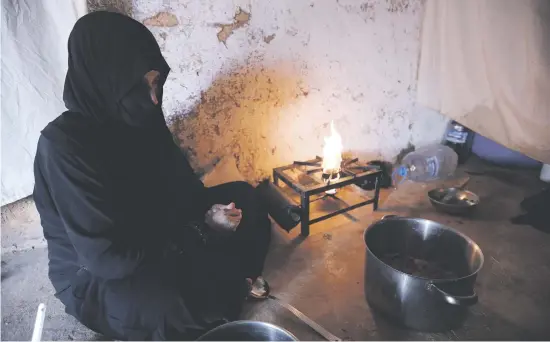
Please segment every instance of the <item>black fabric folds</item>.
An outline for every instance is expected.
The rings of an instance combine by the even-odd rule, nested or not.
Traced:
[[[117,13],[96,12],[82,17],[75,25],[68,41],[69,63],[63,96],[68,111],[61,115],[44,129],[39,140],[35,162],[35,184],[34,197],[40,215],[49,252],[49,276],[58,294],[73,285],[78,270],[86,268],[94,282],[125,281],[152,269],[157,272],[156,278],[173,273],[175,260],[169,256],[174,244],[183,241],[189,232],[183,228],[188,221],[201,218],[206,210],[205,189],[174,142],[164,120],[160,103],[155,106],[143,76],[152,69],[160,73],[160,89],[170,70],[152,34],[141,23]],[[98,305],[104,299],[96,297]]]
[[[123,15],[107,12],[96,12],[82,17],[75,25],[69,39],[69,64],[64,91],[64,99],[68,110],[45,128],[39,141],[35,165],[35,198],[42,217],[46,235],[55,235],[56,242],[66,232],[69,240],[62,243],[64,254],[71,253],[70,242],[76,247],[76,255],[52,266],[59,267],[73,258],[73,266],[86,266],[93,274],[106,279],[124,277],[132,273],[145,262],[152,262],[161,257],[164,246],[181,238],[181,227],[186,221],[199,218],[205,207],[205,189],[174,142],[164,120],[161,104],[153,104],[144,76],[150,69],[160,72],[159,89],[170,71],[152,34],[140,23]]]
[[[46,126],[39,140],[34,164],[35,180],[34,197],[48,245],[49,275],[58,297],[65,305],[67,312],[92,329],[114,339],[183,339],[196,337],[206,329],[228,317],[235,317],[245,296],[246,285],[245,276],[256,276],[261,273],[269,241],[270,222],[255,197],[253,188],[247,184],[235,184],[214,190],[206,189],[174,142],[161,110],[162,86],[170,71],[154,38],[145,26],[130,18],[115,13],[94,12],[79,19],[69,37],[69,63],[63,97],[68,110]],[[233,240],[210,249],[197,243],[196,231],[189,228],[193,222],[200,222],[214,201],[236,202],[243,210],[243,222]],[[157,105],[151,99],[151,91],[143,76],[151,70],[159,71]]]

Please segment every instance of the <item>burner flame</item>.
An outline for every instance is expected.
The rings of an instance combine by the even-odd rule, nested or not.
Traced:
[[[323,157],[322,166],[324,174],[332,175],[339,174],[342,160],[342,149],[343,151],[342,139],[338,132],[335,129],[333,121],[331,121],[331,136],[325,137],[324,139],[325,143],[323,149]]]

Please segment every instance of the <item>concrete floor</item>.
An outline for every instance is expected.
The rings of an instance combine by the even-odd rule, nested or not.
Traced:
[[[523,340],[550,339],[550,243],[550,236],[527,226],[518,226],[510,224],[508,219],[520,212],[519,203],[524,197],[542,189],[542,184],[536,180],[536,173],[507,171],[472,161],[466,168],[485,173],[471,177],[467,188],[481,196],[481,203],[476,213],[468,218],[449,216],[435,212],[425,197],[426,190],[437,185],[404,183],[398,190],[384,193],[381,209],[374,214],[369,207],[355,210],[352,215],[336,217],[311,226],[312,235],[305,239],[299,237],[299,227],[288,233],[274,228],[274,239],[266,267],[266,277],[270,282],[274,294],[293,305],[339,337],[350,340]],[[374,315],[364,299],[363,288],[364,246],[361,234],[367,226],[388,213],[421,217],[434,220],[460,230],[479,244],[485,256],[485,264],[478,277],[476,287],[480,300],[472,309],[469,317],[462,329],[436,334],[420,333],[401,328]],[[100,337],[89,331],[63,312],[62,307],[52,295],[52,289],[47,278],[47,255],[42,243],[23,251],[3,243],[2,268],[2,340],[30,340],[36,308],[41,301],[48,305],[43,340],[96,340]],[[322,340],[314,332],[273,301],[248,303],[243,318],[271,322],[289,330],[302,340]],[[462,183],[461,177],[446,183]],[[3,239],[6,232],[3,225],[2,230]]]

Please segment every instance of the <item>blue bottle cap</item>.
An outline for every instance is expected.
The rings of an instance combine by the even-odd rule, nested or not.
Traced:
[[[408,171],[408,167],[407,167],[403,165],[398,168],[398,175],[404,177],[407,175]]]

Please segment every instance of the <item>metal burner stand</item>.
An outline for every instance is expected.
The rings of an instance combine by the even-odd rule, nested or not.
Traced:
[[[338,215],[369,204],[373,204],[373,210],[377,210],[378,206],[380,187],[380,179],[382,172],[380,169],[373,166],[360,165],[357,159],[346,160],[342,162],[342,165],[339,179],[333,180],[326,184],[311,178],[315,183],[311,185],[303,185],[293,180],[286,175],[284,171],[303,166],[311,166],[315,168],[303,171],[306,176],[315,173],[322,173],[321,163],[322,158],[318,157],[312,160],[303,162],[295,161],[293,164],[273,169],[273,181],[275,185],[279,185],[278,180],[282,181],[300,195],[301,201],[301,236],[308,236],[310,232],[309,227],[311,225]],[[374,197],[370,199],[338,210],[323,216],[310,220],[310,197],[334,189],[342,188],[348,185],[361,183],[371,178],[375,178],[375,182]],[[324,195],[338,199],[335,195],[326,194]]]

